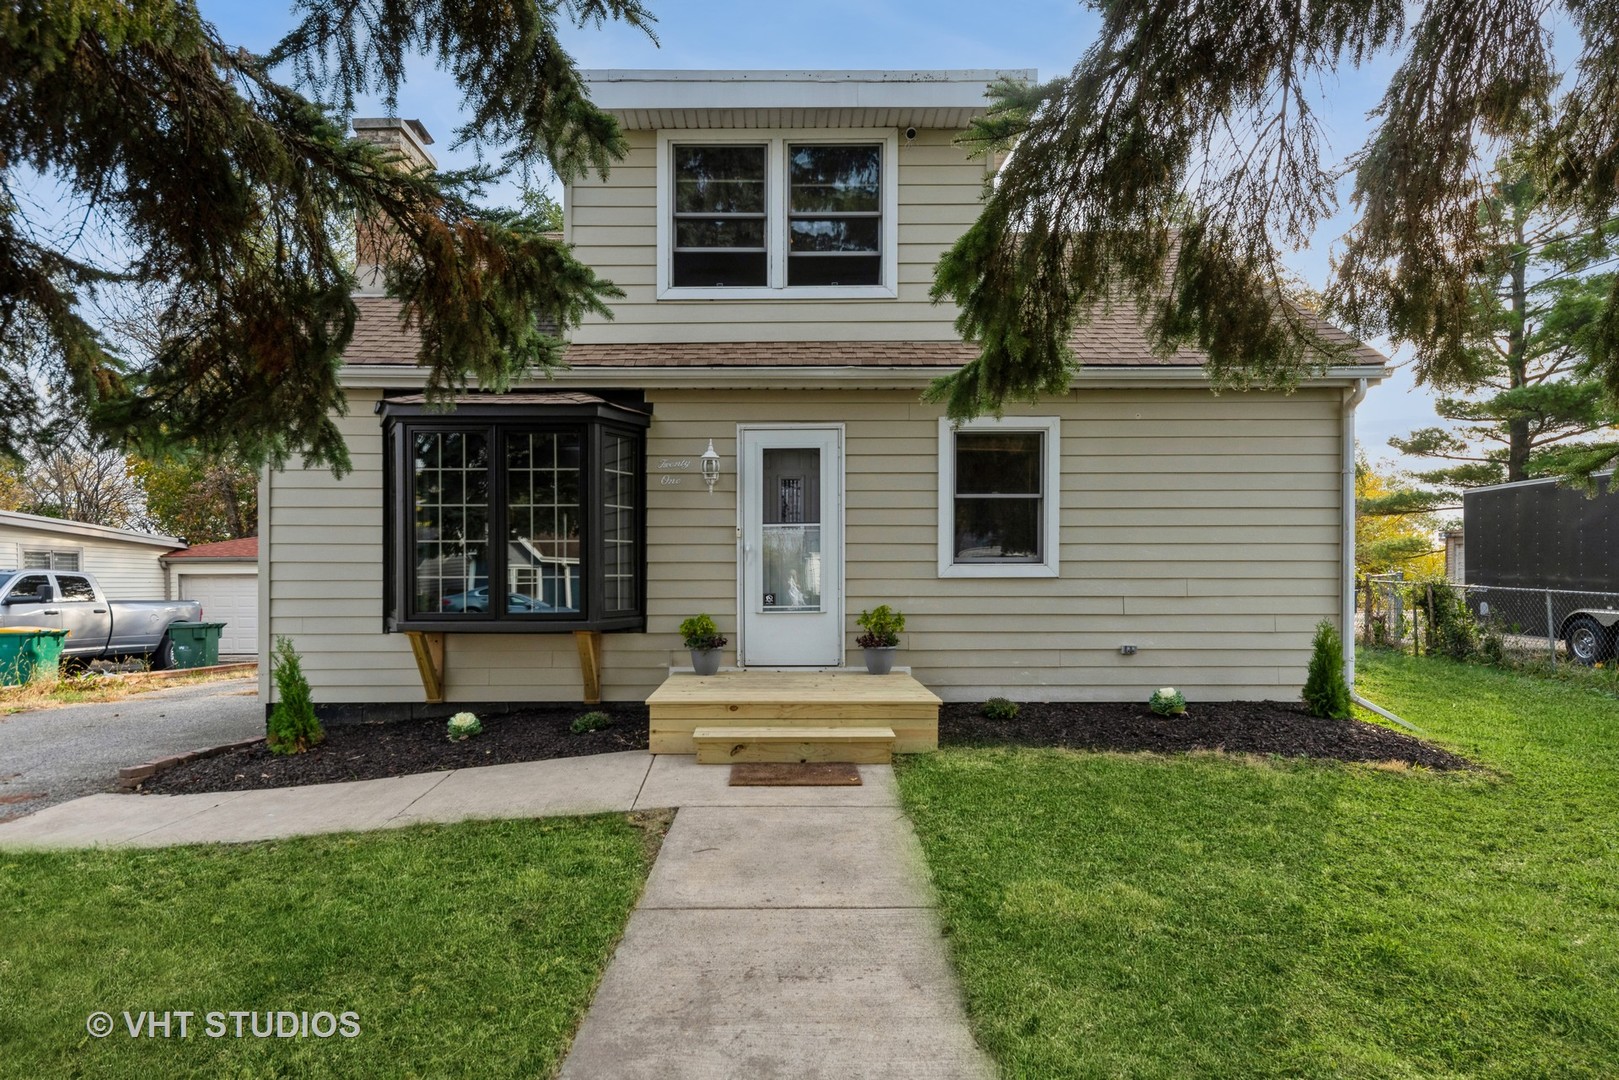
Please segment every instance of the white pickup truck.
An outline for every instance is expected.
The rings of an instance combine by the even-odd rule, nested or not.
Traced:
[[[154,670],[174,666],[174,647],[168,632],[171,623],[201,620],[202,608],[197,601],[109,601],[92,575],[82,572],[31,570],[0,570],[0,628],[33,627],[69,630],[62,656],[80,659],[149,657]]]

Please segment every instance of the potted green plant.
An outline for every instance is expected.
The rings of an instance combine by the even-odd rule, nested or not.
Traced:
[[[728,639],[721,635],[714,620],[708,614],[700,614],[682,621],[680,628],[684,643],[690,651],[693,667],[697,675],[715,675],[719,669],[722,650]]]
[[[895,650],[899,641],[899,634],[905,629],[905,620],[903,615],[884,603],[871,611],[863,611],[856,623],[866,631],[857,637],[857,643],[863,650],[868,673],[879,675],[889,673],[892,669]]]

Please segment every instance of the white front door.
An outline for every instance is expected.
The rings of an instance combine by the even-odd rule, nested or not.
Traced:
[[[842,478],[842,426],[740,427],[739,475],[742,548],[741,556],[740,657],[743,666],[786,667],[839,667],[843,661]]]

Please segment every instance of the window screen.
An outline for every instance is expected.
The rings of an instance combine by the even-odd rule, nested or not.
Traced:
[[[75,550],[32,550],[23,552],[23,569],[33,569],[80,570],[80,553]]]
[[[872,145],[789,145],[788,286],[875,285],[881,282],[881,146]]]
[[[1043,533],[1043,435],[1038,432],[962,432],[955,434],[956,476],[954,532],[954,550],[956,562],[1036,562],[1042,559],[1041,540]]]
[[[675,146],[674,155],[672,282],[678,287],[766,286],[768,271],[766,179],[766,146],[733,145],[729,146]]]

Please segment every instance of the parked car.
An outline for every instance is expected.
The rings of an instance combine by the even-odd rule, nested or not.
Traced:
[[[202,607],[197,601],[109,600],[90,573],[35,570],[0,570],[0,628],[33,627],[69,630],[61,655],[79,660],[147,656],[155,670],[174,666],[174,646],[168,631],[173,623],[202,621]]]
[[[440,604],[444,612],[466,612],[485,613],[489,612],[490,591],[486,585],[462,593],[445,596]],[[506,604],[508,612],[546,612],[554,610],[550,605],[521,593],[512,592],[507,594]]]

